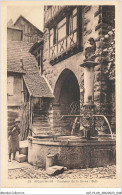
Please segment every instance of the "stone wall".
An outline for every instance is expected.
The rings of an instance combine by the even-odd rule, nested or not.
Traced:
[[[89,141],[83,142],[73,141],[69,142],[61,140],[62,141],[56,141],[37,139],[31,138],[29,139],[28,156],[28,162],[33,165],[44,168],[46,167],[46,157],[50,154],[55,156],[55,165],[59,165],[64,166],[70,169],[84,168],[93,167],[97,167],[115,164],[116,160],[115,143],[115,141],[99,141],[87,142]]]
[[[94,38],[96,43],[96,57],[95,62],[99,63],[98,64],[94,69],[94,102],[96,105],[96,113],[99,114],[104,114],[108,119],[112,128],[113,132],[115,132],[115,7],[113,6],[86,6],[84,9],[84,16],[85,20],[84,27],[84,46],[87,39],[88,41],[88,36]],[[90,22],[90,20],[92,21],[94,22]],[[113,115],[112,117],[109,115]]]
[[[97,112],[106,115],[112,127],[113,132],[115,132],[115,7],[113,6],[100,6],[98,11],[95,15],[95,17],[99,17],[98,24],[96,27],[96,31],[100,32],[100,39],[101,40],[97,41],[98,56],[96,59],[97,63],[99,60],[100,64],[100,67],[98,64],[98,68],[94,68],[97,69],[96,74],[97,82],[101,82],[100,86],[95,87],[95,94],[99,95],[95,98],[95,99],[99,97],[100,95],[100,105],[98,105],[98,107]],[[100,88],[99,92],[97,92],[99,88]],[[113,116],[111,118],[110,114],[111,115]]]

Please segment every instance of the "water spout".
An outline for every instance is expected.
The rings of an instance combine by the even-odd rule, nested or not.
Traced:
[[[77,123],[78,117],[76,117],[73,124],[71,134],[72,136],[74,133],[74,131]]]
[[[105,120],[109,128],[110,133],[113,140],[113,136],[111,127],[107,118],[105,115],[93,115],[93,117],[103,117]]]

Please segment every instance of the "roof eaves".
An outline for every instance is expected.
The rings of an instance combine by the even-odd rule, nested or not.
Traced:
[[[29,88],[27,82],[26,84],[26,80],[23,75],[23,79],[27,88],[30,95],[31,97],[32,95],[32,94]]]
[[[37,42],[33,44],[29,51],[32,55],[33,53],[33,51],[39,47],[39,46],[43,44],[43,39],[39,42]]]
[[[56,97],[53,95],[53,91],[48,81],[45,77],[44,75],[41,75],[44,79],[48,86],[52,94],[52,98]]]
[[[9,72],[21,74],[25,74],[25,71],[13,70],[7,69],[7,72]]]

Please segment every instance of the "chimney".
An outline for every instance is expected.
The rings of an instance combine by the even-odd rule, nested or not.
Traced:
[[[24,71],[23,61],[22,57],[20,57],[20,66]]]
[[[22,55],[20,57],[20,66],[22,69],[23,71],[24,69],[24,67]],[[21,50],[21,55],[22,53],[22,48]]]

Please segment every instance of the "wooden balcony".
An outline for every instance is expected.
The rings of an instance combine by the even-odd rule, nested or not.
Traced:
[[[73,31],[69,36],[67,36],[61,40],[56,43],[58,44],[53,45],[55,46],[50,47],[50,62],[52,65],[56,63],[60,60],[62,60],[66,58],[64,57],[68,57],[71,52],[75,49],[75,53],[76,52],[80,49],[79,45],[80,46],[78,39],[77,32],[77,30]]]

